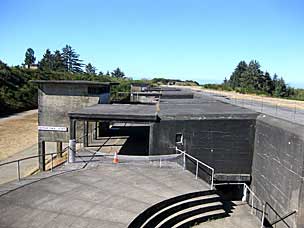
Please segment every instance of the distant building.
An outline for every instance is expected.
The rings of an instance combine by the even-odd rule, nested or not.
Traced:
[[[37,64],[32,64],[28,65],[26,64],[22,64],[23,68],[27,69],[31,69],[34,70],[38,69],[39,65]]]

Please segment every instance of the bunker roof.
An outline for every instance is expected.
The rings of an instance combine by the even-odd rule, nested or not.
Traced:
[[[157,121],[158,117],[156,111],[156,105],[130,104],[98,104],[93,106],[87,107],[77,111],[69,112],[69,116],[73,118],[80,119],[94,119],[106,120],[129,121]]]
[[[256,119],[258,113],[251,110],[220,101],[219,101],[207,96],[202,96],[192,99],[161,99],[159,106],[159,112],[156,112],[157,108],[156,104],[142,105],[144,104],[100,104],[84,108],[80,110],[68,113],[70,117],[78,119],[100,119],[122,121],[144,121],[181,120],[193,120],[216,119]]]
[[[117,85],[120,83],[114,82],[100,82],[96,81],[78,80],[32,80],[31,82],[38,84],[63,84],[86,85],[101,85],[108,86]]]

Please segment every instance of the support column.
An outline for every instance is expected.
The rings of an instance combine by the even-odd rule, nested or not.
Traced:
[[[84,121],[84,126],[83,131],[84,129],[83,135],[84,133],[83,137],[84,135],[83,139],[84,147],[88,147],[88,121]]]
[[[57,157],[61,158],[62,156],[62,151],[63,147],[62,146],[62,142],[60,141],[55,143],[57,144]]]
[[[105,122],[99,122],[99,135],[100,137],[105,136],[109,129],[109,124],[111,124],[107,121],[103,121]]]
[[[38,143],[38,147],[39,161],[39,170],[41,171],[45,171],[45,141],[40,140]]]
[[[153,135],[153,131],[154,125],[155,124],[151,123],[149,129],[149,155],[153,155],[153,137],[154,139]]]
[[[102,137],[102,122],[98,122],[98,136],[101,137]]]
[[[74,119],[70,119],[70,133],[69,148],[68,159],[68,163],[72,163],[75,162],[76,148],[76,120]]]
[[[98,134],[97,136],[98,130],[97,132],[98,126],[98,122],[95,122],[94,135],[94,139],[97,140],[97,138]]]

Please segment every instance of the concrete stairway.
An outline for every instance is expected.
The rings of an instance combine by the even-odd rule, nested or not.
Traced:
[[[167,200],[162,201],[154,205],[147,209],[139,215],[129,224],[128,228],[181,228],[190,227],[194,225],[208,220],[222,218],[227,216],[228,214],[224,209],[224,207],[220,197],[213,189],[208,191],[202,191],[190,193],[171,198]]]

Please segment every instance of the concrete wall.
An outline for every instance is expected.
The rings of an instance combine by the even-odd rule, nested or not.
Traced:
[[[290,227],[304,227],[304,187],[303,183],[304,169],[304,128],[299,125],[283,120],[262,115],[257,118],[252,173],[252,188],[261,199],[268,202],[282,216],[294,210],[298,210],[297,214],[290,217],[287,221]],[[270,220],[274,220],[276,215],[270,210],[268,210]],[[276,227],[288,227],[284,223],[280,222]]]
[[[38,95],[38,115],[38,120],[39,126],[46,126],[65,127],[69,128],[69,121],[68,112],[80,109],[84,107],[89,106],[96,104],[101,100],[104,102],[107,100],[106,97],[110,98],[107,94],[99,95],[94,95],[88,94],[88,85],[76,84],[43,84],[39,86]],[[48,141],[61,141],[68,142],[69,138],[69,132],[45,131],[39,131],[39,140]],[[78,133],[82,134],[83,123],[78,122]]]
[[[175,120],[161,121],[153,125],[152,132],[150,150],[150,154],[168,154],[168,151],[175,154],[175,141],[176,133],[182,133],[184,136],[184,145],[187,152],[192,155],[211,166],[214,167],[219,179],[223,180],[237,180],[241,176],[233,174],[244,174],[246,181],[250,177],[252,162],[254,138],[255,126],[255,120],[240,119],[232,120],[227,119],[225,120]],[[226,174],[221,176],[220,174]]]

